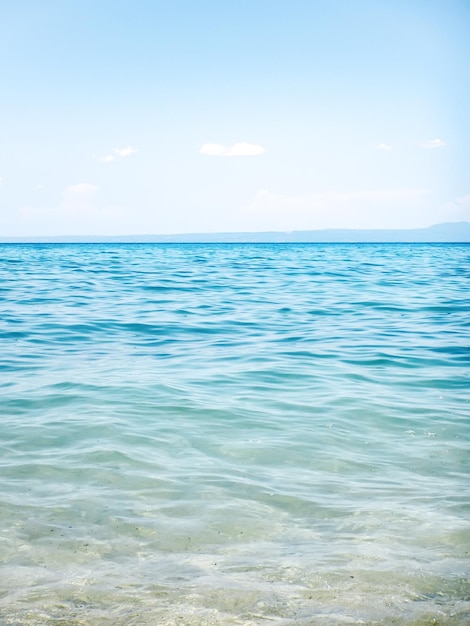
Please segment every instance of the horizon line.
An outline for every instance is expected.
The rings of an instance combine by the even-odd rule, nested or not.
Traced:
[[[298,233],[308,233],[347,232],[365,232],[369,233],[382,232],[397,232],[422,231],[432,229],[438,227],[447,227],[470,226],[470,221],[460,220],[461,221],[435,223],[428,226],[418,227],[366,228],[337,227],[302,229],[279,230],[237,231],[199,231],[171,233],[153,233],[99,234],[66,234],[54,235],[50,234],[38,235],[0,235],[0,242],[5,242],[6,240],[25,239],[31,240],[36,239],[73,239],[78,238],[97,239],[101,238],[114,239],[130,237],[134,238],[161,237],[167,238],[180,237],[220,236],[241,235],[292,235]]]

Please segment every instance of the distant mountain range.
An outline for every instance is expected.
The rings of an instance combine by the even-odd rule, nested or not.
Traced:
[[[470,243],[470,222],[454,222],[452,223],[443,223],[420,229],[371,229],[367,230],[345,229],[330,229],[282,232],[278,231],[266,232],[204,233],[163,235],[84,236],[0,237],[0,243],[375,243]]]

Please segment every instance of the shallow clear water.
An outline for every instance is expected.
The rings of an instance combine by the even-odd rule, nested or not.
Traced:
[[[470,624],[468,492],[469,447],[470,247],[457,245],[348,245],[0,245],[0,475],[0,624],[121,625],[174,624]]]

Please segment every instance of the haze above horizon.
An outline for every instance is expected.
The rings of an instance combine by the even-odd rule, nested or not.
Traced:
[[[207,233],[309,230],[333,228],[374,229],[421,228],[444,222],[470,221],[470,124],[465,105],[470,94],[469,60],[470,5],[464,0],[309,1],[220,3],[213,1],[112,1],[7,0],[1,8],[0,37],[2,80],[2,151],[0,157],[0,237],[88,236],[166,233]]]

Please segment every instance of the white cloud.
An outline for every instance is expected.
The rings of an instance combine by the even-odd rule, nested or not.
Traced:
[[[125,148],[117,148],[113,151],[120,157],[127,157],[137,152],[139,150],[138,149],[131,146],[129,146]]]
[[[254,229],[266,229],[264,225],[268,223],[270,228],[283,230],[304,229],[339,228],[400,228],[425,226],[434,222],[428,220],[427,209],[425,201],[430,192],[425,189],[406,189],[362,190],[347,192],[339,192],[333,191],[316,193],[300,196],[291,196],[273,193],[267,190],[259,191],[243,209],[246,217],[250,214]]]
[[[255,144],[250,144],[245,142],[241,142],[233,145],[229,150],[227,156],[256,156],[264,153],[265,149],[263,146]]]
[[[266,150],[263,146],[256,144],[252,144],[245,142],[240,142],[230,146],[226,146],[222,144],[208,143],[202,145],[200,149],[201,154],[209,156],[221,156],[225,157],[242,156],[255,156],[263,154]]]
[[[381,143],[376,146],[376,149],[384,151],[391,151],[393,147],[388,144],[384,143]]]
[[[431,149],[444,147],[446,145],[445,142],[440,139],[436,138],[436,139],[429,140],[421,143],[421,147],[425,148],[426,149]]]
[[[99,187],[93,184],[85,183],[81,183],[79,184],[71,185],[62,193],[63,199],[57,210],[61,213],[75,214],[78,213],[88,213],[93,212],[94,204],[94,197],[99,189]]]
[[[115,205],[106,205],[100,197],[100,188],[96,185],[89,183],[78,183],[68,187],[62,192],[60,201],[54,206],[26,206],[19,209],[20,220],[25,224],[25,229],[38,234],[51,235],[106,233],[113,233],[120,229],[125,213],[124,207]]]
[[[101,162],[106,163],[110,163],[115,161],[119,158],[125,158],[130,156],[138,152],[137,148],[130,146],[123,148],[114,148],[114,154],[109,154],[101,157],[97,157],[93,156],[93,158]]]
[[[4,180],[3,182],[3,177],[0,177],[0,187],[4,185],[3,184]]]
[[[221,144],[208,143],[202,145],[200,149],[200,153],[204,155],[211,156],[226,156],[228,151],[227,147]]]
[[[442,221],[470,221],[470,194],[468,194],[455,200],[447,203],[442,206],[443,213],[443,217]]]

